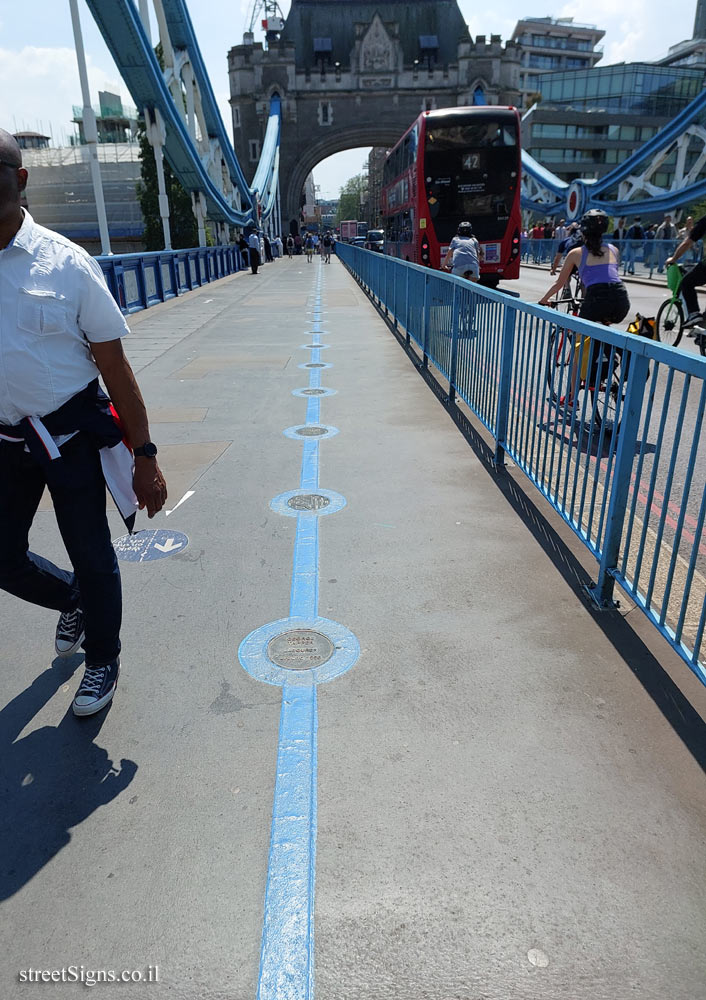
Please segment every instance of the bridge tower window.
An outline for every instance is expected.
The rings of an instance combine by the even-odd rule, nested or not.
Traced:
[[[233,106],[232,111],[233,127],[237,128],[241,127],[241,123],[240,108],[237,106]]]
[[[260,144],[259,140],[250,139],[249,142],[249,158],[251,162],[258,162],[260,155]]]
[[[333,121],[333,111],[332,104],[328,101],[320,101],[318,107],[318,121],[320,126],[330,126]]]

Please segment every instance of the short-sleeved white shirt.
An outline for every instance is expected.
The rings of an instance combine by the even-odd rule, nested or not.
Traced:
[[[26,210],[22,226],[10,244],[0,252],[0,423],[14,425],[27,416],[44,416],[61,406],[98,376],[98,371],[87,342],[104,342],[121,338],[130,330],[108,288],[99,265],[85,250],[58,234],[37,225]]]

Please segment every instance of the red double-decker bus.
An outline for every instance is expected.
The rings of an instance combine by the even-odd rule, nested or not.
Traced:
[[[481,266],[481,282],[494,287],[500,279],[519,278],[521,217],[520,205],[521,148],[519,115],[513,107],[473,106],[423,112],[388,154],[383,173],[382,207],[386,253],[426,266],[439,269],[460,221],[471,221],[474,234],[484,248],[485,261]]]

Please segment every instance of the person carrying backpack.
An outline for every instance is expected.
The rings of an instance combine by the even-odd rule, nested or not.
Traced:
[[[331,247],[331,237],[329,233],[325,233],[322,240],[322,263],[330,263]]]
[[[288,255],[291,260],[294,254],[295,244],[293,235],[289,234],[286,240],[286,246]]]
[[[314,246],[314,242],[313,238],[311,234],[307,234],[304,243],[304,247],[306,254],[307,258],[307,262],[311,263],[313,258]]]

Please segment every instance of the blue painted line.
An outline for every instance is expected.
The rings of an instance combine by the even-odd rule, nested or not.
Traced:
[[[293,566],[293,573],[290,600],[290,616],[314,620],[318,614],[318,518],[297,516],[297,519]]]
[[[296,512],[296,524],[289,617],[254,630],[242,641],[239,650],[240,662],[253,677],[282,687],[282,703],[265,906],[257,999],[262,1000],[314,1000],[314,905],[317,814],[317,718],[316,685],[335,678],[353,666],[361,653],[357,638],[343,625],[318,616],[319,517],[324,510]],[[329,637],[334,649],[328,661],[307,670],[295,671],[280,667],[268,657],[268,642],[285,631],[304,628],[315,630]],[[288,498],[299,493],[319,492],[319,438],[298,436],[296,427],[285,430],[287,437],[299,437],[303,444],[300,489],[274,499],[273,506],[290,515],[295,512],[286,506]],[[307,396],[306,426],[321,426],[320,396]],[[309,388],[321,388],[321,368],[309,368]],[[332,501],[331,511],[345,506],[344,497],[322,490]],[[313,333],[312,361],[320,359],[320,333]],[[315,312],[320,310],[321,272],[315,284]],[[338,433],[335,427],[326,427],[328,437]]]
[[[316,685],[312,682],[307,687],[283,685],[276,781],[274,798],[259,981],[257,1000],[312,1000],[314,991],[314,902],[317,813],[317,736]]]

